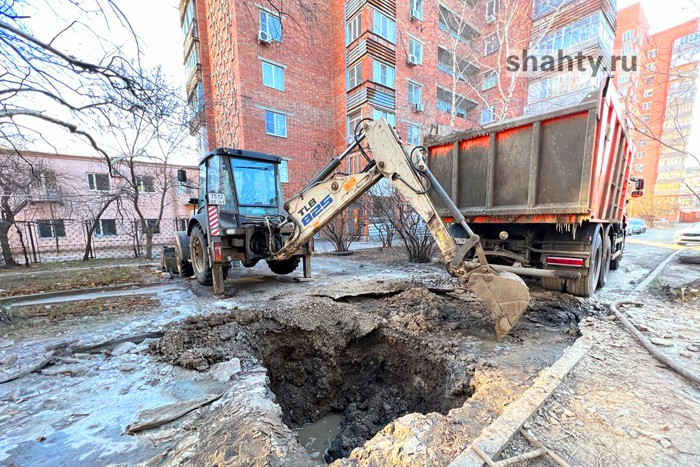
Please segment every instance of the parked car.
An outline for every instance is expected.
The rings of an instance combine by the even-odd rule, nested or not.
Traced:
[[[627,228],[627,233],[630,235],[643,233],[647,231],[647,226],[646,221],[642,219],[633,218],[629,220]]]
[[[697,223],[681,229],[676,232],[674,240],[676,244],[683,245],[700,245],[700,223]]]

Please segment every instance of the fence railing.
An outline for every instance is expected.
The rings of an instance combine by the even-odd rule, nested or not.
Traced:
[[[9,231],[10,249],[15,262],[19,264],[75,260],[99,258],[133,258],[142,256],[146,253],[147,238],[140,220],[124,219],[100,223],[89,241],[89,233],[93,221],[79,220],[17,221]],[[187,218],[162,219],[152,239],[152,255],[158,257],[162,246],[174,244],[174,232],[185,229]],[[0,265],[4,263],[2,255],[0,255]]]

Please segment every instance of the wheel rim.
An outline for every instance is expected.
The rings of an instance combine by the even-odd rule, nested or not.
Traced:
[[[192,256],[191,260],[194,267],[198,272],[202,272],[204,269],[204,253],[202,244],[198,237],[194,237],[192,240]]]

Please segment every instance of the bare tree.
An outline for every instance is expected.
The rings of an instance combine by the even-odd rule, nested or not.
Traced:
[[[145,89],[147,98],[141,101],[138,107],[131,107],[131,111],[106,114],[100,111],[105,131],[114,136],[114,140],[109,143],[113,156],[110,161],[116,174],[124,178],[125,184],[125,197],[133,209],[146,241],[145,258],[152,258],[153,235],[160,230],[160,225],[165,209],[174,201],[173,191],[176,185],[173,163],[173,158],[178,155],[192,152],[192,140],[188,130],[189,116],[186,104],[180,97],[179,91],[165,80],[160,70],[156,70],[151,74],[140,76],[140,86]],[[156,213],[154,218],[148,218],[147,208]],[[125,101],[131,98],[127,95]]]
[[[362,216],[354,216],[355,209],[351,206],[338,214],[323,230],[324,235],[330,240],[334,247],[336,252],[348,252],[351,244],[361,238],[363,231],[363,227]]]
[[[53,12],[55,31],[32,31],[32,15],[23,14],[30,7],[28,3],[9,0],[0,5],[0,109],[0,140],[5,147],[22,148],[27,143],[41,142],[54,148],[51,140],[46,137],[48,127],[58,128],[77,136],[87,143],[99,154],[107,159],[107,151],[100,146],[90,125],[90,111],[119,106],[123,101],[114,97],[114,93],[130,93],[134,98],[130,103],[137,101],[140,93],[139,83],[134,78],[136,67],[119,56],[119,47],[109,42],[97,29],[123,31],[131,34],[138,50],[138,43],[126,18],[112,0],[44,0],[44,5],[35,2],[31,11]],[[92,35],[93,50],[105,51],[99,57],[85,56],[88,52],[77,47],[74,34]]]

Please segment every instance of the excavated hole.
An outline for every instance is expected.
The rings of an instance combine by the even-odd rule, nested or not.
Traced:
[[[294,329],[260,336],[259,357],[268,370],[271,388],[283,410],[284,421],[293,430],[318,421],[333,424],[340,420],[340,432],[332,441],[325,454],[325,462],[348,456],[352,449],[361,445],[394,419],[409,413],[447,412],[451,409],[462,405],[470,394],[469,380],[472,375],[465,373],[465,368],[455,369],[444,357],[428,350],[417,343],[386,335],[379,329],[361,338],[345,343],[314,333]]]

